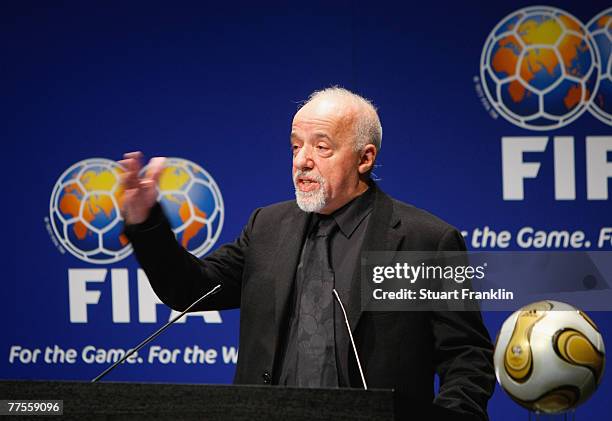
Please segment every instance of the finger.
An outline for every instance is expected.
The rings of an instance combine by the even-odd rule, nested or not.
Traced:
[[[119,160],[118,164],[122,166],[124,170],[121,174],[121,182],[124,186],[124,188],[133,188],[137,186],[138,180],[138,172],[134,170],[135,162],[134,164],[135,159],[131,158]]]
[[[132,152],[129,152],[124,154],[124,158],[127,159],[135,159],[140,161],[141,160],[143,155],[141,151],[136,151]]]
[[[155,157],[150,160],[148,169],[147,174],[147,179],[152,179],[155,184],[157,184],[164,168],[164,164],[166,159],[163,157]]]
[[[122,173],[126,173],[130,172],[131,162],[133,160],[129,159],[121,159],[123,160],[119,160],[118,163],[122,168],[123,169]]]
[[[142,166],[142,158],[143,154],[139,151],[134,152],[129,152],[124,154],[124,160],[120,161],[125,167],[126,171],[135,173],[137,176]]]
[[[137,173],[130,171],[126,171],[120,174],[120,183],[124,190],[132,189],[137,187],[139,182]]]
[[[137,174],[139,173],[142,167],[142,160],[143,154],[139,151],[135,151],[137,152],[131,152],[124,154],[124,156],[128,162],[128,170],[131,171],[135,172]]]
[[[119,161],[119,164],[123,167],[125,172],[121,174],[121,183],[125,189],[136,188],[138,185],[139,180],[138,174],[140,170],[140,161],[142,157],[142,153],[139,151],[135,152],[131,152],[124,154],[124,159]]]

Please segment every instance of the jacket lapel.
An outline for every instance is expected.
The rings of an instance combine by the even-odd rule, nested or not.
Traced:
[[[361,248],[361,253],[368,251],[393,251],[398,250],[402,240],[402,236],[395,229],[399,223],[399,220],[393,211],[393,204],[391,198],[388,196],[372,183],[372,187],[376,189],[376,194],[373,211],[369,221],[363,244]],[[352,331],[355,332],[360,317],[362,313],[361,307],[361,263],[355,269],[351,282],[348,301],[346,305],[347,314]]]
[[[294,211],[282,220],[279,227],[279,240],[275,255],[271,257],[272,261],[270,273],[273,274],[274,282],[275,323],[279,333],[282,326],[286,312],[295,276],[296,269],[301,253],[301,249],[308,225],[311,218],[311,214],[302,211],[296,206]]]

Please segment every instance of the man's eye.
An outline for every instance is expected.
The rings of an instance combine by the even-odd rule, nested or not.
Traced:
[[[323,151],[330,149],[327,146],[323,145],[317,145],[317,149]]]

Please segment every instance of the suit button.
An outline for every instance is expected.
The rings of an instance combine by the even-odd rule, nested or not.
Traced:
[[[272,378],[272,377],[269,371],[265,370],[267,371],[264,371],[263,376],[262,374],[264,384],[271,384]]]

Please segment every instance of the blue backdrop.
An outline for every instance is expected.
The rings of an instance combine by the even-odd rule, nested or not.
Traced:
[[[102,263],[77,257],[66,244],[77,228],[70,226],[64,231],[53,207],[52,192],[65,186],[59,176],[79,161],[97,172],[95,157],[109,170],[125,151],[142,150],[148,157],[158,155],[177,157],[200,166],[214,179],[223,198],[223,222],[216,245],[235,239],[254,208],[293,197],[289,137],[290,122],[299,102],[315,89],[337,84],[364,94],[378,106],[384,129],[383,144],[376,173],[385,192],[438,215],[464,231],[472,250],[481,246],[470,242],[474,229],[487,226],[496,231],[507,230],[514,235],[508,249],[521,250],[515,235],[526,225],[537,230],[582,230],[589,241],[579,248],[593,250],[612,250],[611,242],[598,242],[602,230],[612,222],[608,183],[605,197],[596,200],[587,193],[587,136],[612,136],[611,123],[587,110],[570,123],[554,123],[555,128],[535,127],[541,122],[510,122],[486,91],[495,88],[481,81],[481,55],[490,33],[504,17],[533,4],[525,1],[459,2],[441,0],[416,4],[377,2],[238,3],[168,2],[3,2],[0,15],[2,42],[2,141],[5,152],[5,186],[9,186],[2,210],[8,231],[3,244],[3,306],[4,334],[0,335],[0,376],[11,379],[90,379],[106,367],[104,351],[128,348],[168,319],[170,310],[154,301],[138,283],[138,266],[133,255]],[[237,348],[238,310],[190,317],[158,339],[156,345],[169,350],[196,346],[219,353],[195,364],[184,361],[182,352],[174,363],[141,352],[142,362],[124,365],[111,374],[108,380],[216,383],[231,383],[234,371],[230,348]],[[523,199],[504,197],[502,137],[548,137],[545,150],[525,154],[523,160],[542,163],[536,178],[525,178]],[[555,191],[553,136],[573,137],[575,170],[575,198],[559,201]],[[604,1],[550,3],[585,24],[610,6]],[[603,418],[612,389],[608,370],[596,395],[577,412],[581,418]],[[499,389],[489,405],[493,420],[515,419],[526,414]],[[612,335],[612,316],[605,311],[590,313],[606,340]],[[485,313],[485,321],[493,338],[508,313]],[[569,63],[561,73],[579,77],[596,63],[594,52],[571,73]],[[574,109],[568,95],[545,97],[545,102]],[[546,64],[536,60],[525,65],[538,81]],[[98,229],[117,215],[102,206],[102,211]],[[571,161],[563,160],[559,174],[571,174]],[[502,102],[512,107],[517,98],[504,94]],[[86,208],[71,216],[87,219]],[[584,94],[575,110],[587,102]]]

